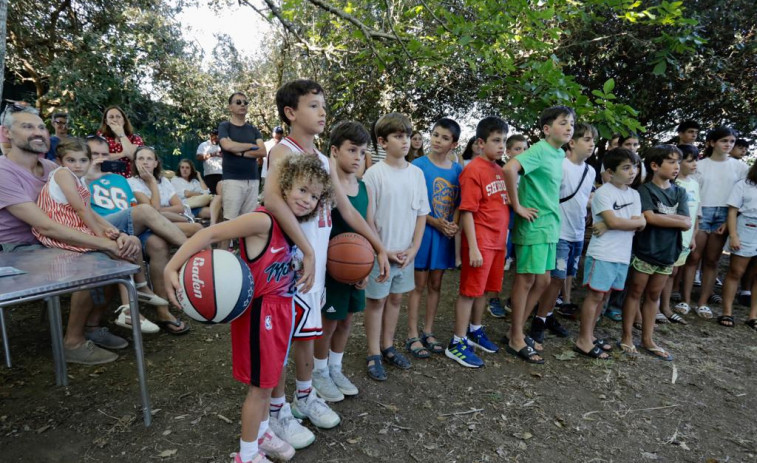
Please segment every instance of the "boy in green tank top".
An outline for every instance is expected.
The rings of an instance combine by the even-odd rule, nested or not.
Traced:
[[[368,278],[356,285],[345,284],[335,281],[327,273],[325,286],[326,290],[326,301],[322,309],[323,336],[315,340],[314,355],[313,387],[324,400],[334,402],[342,401],[345,396],[358,395],[358,389],[342,372],[342,360],[350,332],[353,314],[365,310],[365,287]],[[365,218],[368,210],[369,200],[365,184],[355,174],[361,170],[364,162],[370,135],[360,123],[350,121],[338,124],[330,133],[330,156],[336,160],[336,172],[342,187],[353,207]],[[336,208],[332,213],[332,222],[331,237],[348,232],[355,232],[344,220]]]

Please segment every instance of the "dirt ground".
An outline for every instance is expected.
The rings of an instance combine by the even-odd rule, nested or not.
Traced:
[[[736,305],[737,327],[727,329],[689,314],[689,326],[659,326],[657,336],[676,357],[672,364],[646,356],[633,360],[614,352],[612,361],[593,361],[573,355],[571,339],[547,338],[544,366],[529,366],[505,353],[482,354],[487,367],[470,371],[442,356],[413,362],[413,368],[405,372],[388,367],[389,381],[376,384],[365,375],[363,318],[358,316],[345,359],[345,369],[360,389],[360,395],[332,406],[342,417],[341,425],[331,430],[315,430],[317,442],[296,454],[294,461],[338,461],[563,462],[757,462],[757,422],[755,415],[757,335],[743,324],[747,310]],[[229,327],[193,325],[193,331],[182,338],[164,334],[145,336],[144,342],[154,420],[150,428],[143,427],[133,351],[128,348],[115,363],[98,367],[68,366],[69,387],[55,387],[47,324],[40,320],[41,302],[7,310],[13,369],[0,367],[0,462],[133,462],[152,461],[227,462],[238,446],[240,405],[246,388],[231,378]],[[440,339],[450,339],[453,322],[453,309],[459,273],[453,270],[446,275],[437,328]],[[509,324],[486,316],[490,338],[500,340]],[[597,332],[615,340],[620,336],[620,324],[602,319]],[[398,339],[405,339],[405,316],[400,321]],[[573,335],[578,331],[577,322],[565,321]],[[574,302],[582,300],[582,291],[575,292]],[[118,334],[128,334],[113,325]]]

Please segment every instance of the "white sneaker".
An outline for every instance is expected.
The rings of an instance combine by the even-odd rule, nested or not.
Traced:
[[[269,429],[278,437],[290,444],[296,450],[304,448],[312,444],[315,439],[315,435],[308,429],[300,424],[300,423],[293,415],[289,403],[285,403],[279,412],[277,417],[272,414],[269,419]]]
[[[328,369],[314,369],[312,375],[312,386],[316,391],[320,397],[329,402],[338,402],[344,400],[344,395],[335,384],[330,375]]]
[[[329,408],[325,401],[317,396],[314,388],[307,397],[303,399],[297,399],[296,392],[291,409],[294,416],[301,419],[308,418],[315,426],[325,429],[330,429],[336,426],[340,423],[340,419],[339,415]]]
[[[130,313],[130,307],[127,305],[122,305],[116,310],[119,314],[115,322],[116,325],[129,330],[132,330],[132,323]],[[147,334],[154,334],[160,332],[160,328],[154,323],[140,315],[140,328],[142,333]]]
[[[329,366],[329,374],[333,382],[342,394],[346,396],[353,396],[358,395],[358,389],[342,372],[340,367],[336,366]]]
[[[267,456],[277,460],[288,461],[295,455],[295,449],[287,442],[277,436],[269,428],[262,438],[258,439],[258,444],[259,450]]]
[[[265,457],[266,456],[261,453],[257,453],[253,458],[253,459],[248,462],[243,462],[240,457],[238,453],[234,453],[234,459],[232,463],[273,463]]]

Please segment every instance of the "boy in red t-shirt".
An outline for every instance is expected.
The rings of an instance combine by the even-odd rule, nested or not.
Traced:
[[[499,117],[488,117],[480,120],[476,131],[477,143],[482,153],[465,168],[460,177],[461,194],[460,217],[463,233],[461,250],[462,264],[459,294],[455,311],[455,333],[445,352],[446,356],[467,367],[479,368],[485,363],[471,350],[471,344],[487,352],[494,353],[500,349],[488,339],[482,325],[483,314],[486,304],[486,292],[499,292],[503,283],[506,239],[509,219],[509,208],[506,201],[507,196],[502,169],[496,163],[504,154],[508,125]]]

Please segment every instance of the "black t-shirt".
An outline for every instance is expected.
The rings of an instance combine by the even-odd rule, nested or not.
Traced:
[[[682,250],[682,230],[678,228],[665,228],[647,224],[644,230],[635,234],[633,244],[633,254],[638,258],[653,265],[664,266],[674,265]],[[671,182],[671,187],[663,190],[652,182],[646,182],[638,187],[642,208],[642,212],[651,210],[656,214],[674,214],[688,216],[687,194],[685,189],[678,186]]]
[[[222,154],[223,164],[222,169],[223,179],[246,180],[259,180],[258,163],[257,158],[243,157],[236,153],[229,152],[222,149]],[[227,138],[235,142],[256,144],[258,139],[262,139],[262,135],[256,127],[246,122],[243,126],[237,126],[227,121],[221,123],[218,128],[218,134],[219,140]]]

